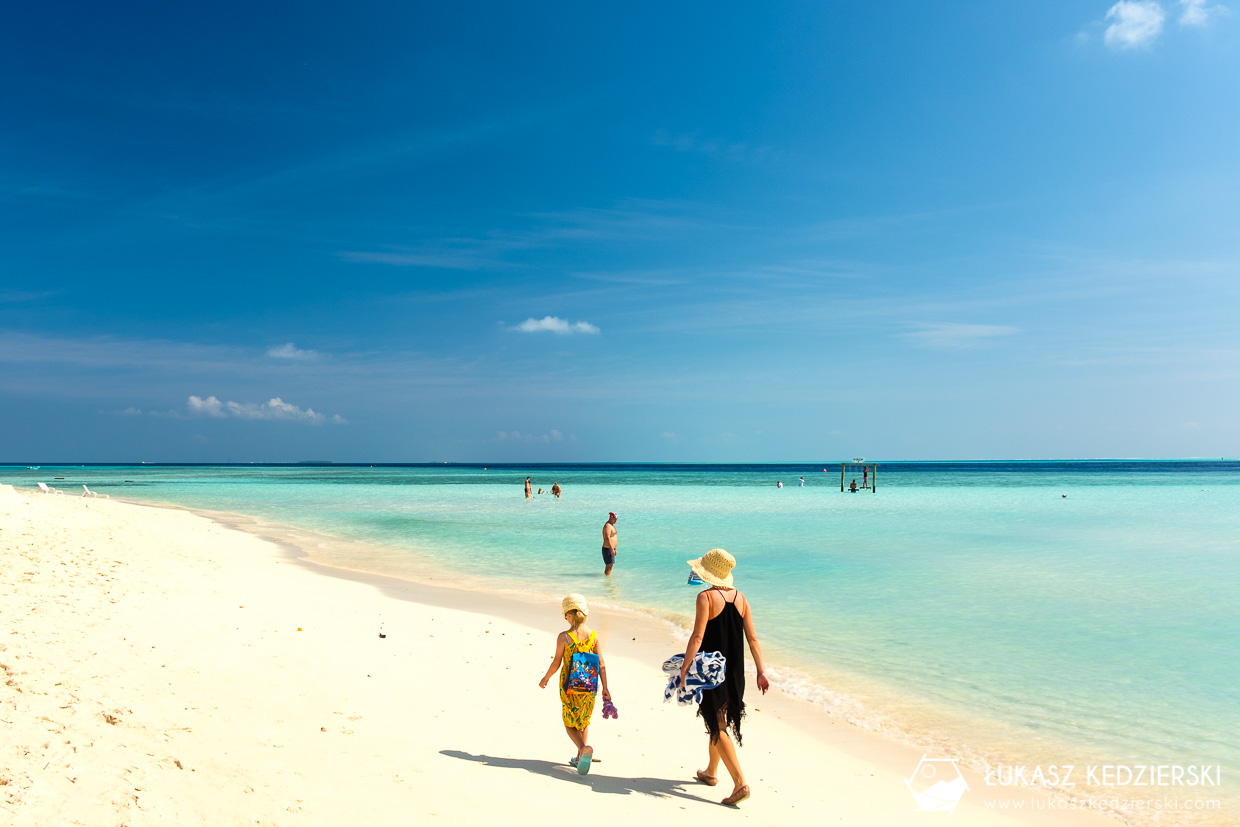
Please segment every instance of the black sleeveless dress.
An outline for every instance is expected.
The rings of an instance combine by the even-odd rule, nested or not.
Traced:
[[[725,600],[725,605],[719,614],[707,622],[700,652],[721,652],[726,661],[725,682],[718,687],[704,691],[697,715],[703,718],[712,744],[717,742],[721,733],[720,718],[724,719],[724,727],[729,728],[739,746],[741,742],[741,720],[744,715],[744,696],[745,682],[744,659],[744,620],[734,604],[738,592],[733,591],[732,601]]]

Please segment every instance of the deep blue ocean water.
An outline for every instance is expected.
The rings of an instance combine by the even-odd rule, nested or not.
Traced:
[[[1060,763],[1221,763],[1225,780],[1240,774],[1240,461],[1092,462],[881,463],[875,492],[840,493],[840,464],[515,466],[148,466],[0,468],[0,482],[31,488],[38,479],[72,492],[83,484],[118,497],[241,513],[356,542],[336,562],[409,577],[433,568],[474,584],[554,596],[571,590],[674,620],[686,620],[696,591],[686,586],[687,560],[719,546],[737,557],[736,583],[751,598],[759,631],[783,685],[861,723],[971,756]],[[612,579],[602,577],[601,528],[610,510],[619,513],[620,556]],[[528,474],[545,493],[558,480],[565,496],[523,499],[522,482]]]

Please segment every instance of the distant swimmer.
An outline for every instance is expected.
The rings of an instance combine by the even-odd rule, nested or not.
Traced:
[[[530,477],[526,477],[524,485],[525,498],[529,499],[532,495],[532,486]]]
[[[777,481],[777,488],[782,490],[783,486],[783,485],[782,481]]]
[[[561,497],[562,490],[558,482],[554,482],[550,490],[553,495],[558,499]]]
[[[799,478],[799,487],[803,488],[805,485],[805,480],[803,476]]]
[[[850,493],[856,493],[858,490],[857,482],[854,478],[851,482],[849,489]]]
[[[602,550],[602,555],[605,566],[605,575],[610,575],[617,555],[618,540],[615,525],[618,519],[617,515],[613,512],[609,512],[609,517],[602,530],[603,539]]]
[[[541,495],[543,492],[543,491],[540,486],[537,491],[537,494]]]

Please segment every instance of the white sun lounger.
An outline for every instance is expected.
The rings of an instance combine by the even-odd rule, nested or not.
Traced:
[[[39,488],[42,493],[54,493],[58,494],[62,493],[58,489],[50,487],[44,482],[38,482],[37,484]]]
[[[99,494],[95,492],[90,490],[84,483],[83,486],[84,492],[82,496],[83,498],[88,496],[97,498],[101,496],[105,498],[110,498],[110,496],[106,494]]]

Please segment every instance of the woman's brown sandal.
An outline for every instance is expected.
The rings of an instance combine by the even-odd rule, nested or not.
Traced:
[[[695,777],[700,782],[709,786],[715,786],[718,781],[717,777],[707,775],[703,771],[698,770]]]
[[[751,793],[749,786],[745,785],[730,796],[722,800],[721,803],[728,806],[737,806],[740,802],[749,798]]]

